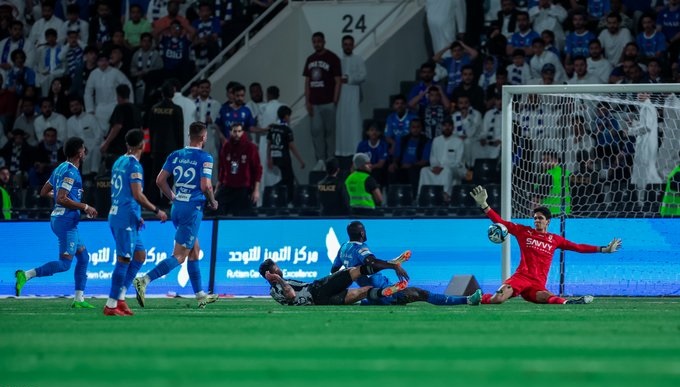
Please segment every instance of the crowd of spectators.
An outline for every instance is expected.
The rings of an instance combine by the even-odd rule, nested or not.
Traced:
[[[193,119],[209,123],[207,150],[217,157],[216,186],[224,188],[220,208],[244,208],[240,203],[271,205],[263,193],[266,186],[285,186],[286,206],[294,201],[296,182],[291,177],[291,151],[305,167],[297,151],[276,85],[249,84],[229,82],[226,102],[213,100],[209,80],[195,82],[186,96],[179,93],[182,86],[246,28],[273,1],[207,0],[49,0],[35,1],[0,0],[0,163],[10,174],[2,189],[12,197],[15,208],[38,208],[50,206],[36,195],[52,168],[64,159],[61,145],[69,136],[83,137],[90,155],[82,170],[87,194],[93,195],[96,178],[105,178],[114,159],[125,152],[123,135],[132,128],[148,128],[149,146],[142,160],[148,177],[155,175],[168,152],[185,145],[187,127]],[[315,162],[311,169],[319,172],[337,163],[328,160],[337,156],[340,168],[349,166],[355,153],[368,154],[367,168],[390,206],[389,186],[409,187],[414,205],[420,201],[423,187],[442,187],[435,192],[442,205],[454,201],[462,184],[479,182],[478,162],[498,161],[501,144],[501,87],[507,85],[638,83],[680,82],[680,0],[633,1],[619,0],[492,0],[486,10],[479,1],[428,0],[426,4],[433,56],[424,59],[414,88],[392,98],[392,114],[363,128],[360,112],[361,85],[368,76],[362,57],[354,54],[354,38],[343,36],[340,57],[326,48],[323,32],[312,35],[313,51],[303,69],[306,103],[311,120]],[[548,160],[569,164],[575,181],[585,181],[578,172],[591,169],[605,180],[629,181],[638,186],[654,183],[635,170],[635,132],[646,124],[627,122],[646,105],[644,97],[628,116],[612,116],[611,106],[583,104],[579,111],[567,111],[538,97],[530,97],[514,115],[515,167],[526,172],[527,189],[536,191],[532,201],[541,200],[537,183],[554,167]],[[575,128],[569,139],[579,144],[578,152],[556,156],[548,143],[532,143],[532,139],[561,125]],[[242,138],[255,146],[234,160],[237,142]],[[497,163],[486,164],[488,183],[498,182]],[[328,170],[329,178],[343,179],[351,170]],[[235,196],[227,193],[226,188],[246,188]],[[152,182],[145,187],[152,197],[158,193]],[[570,122],[553,118],[571,116]],[[658,170],[661,180],[667,171]]]

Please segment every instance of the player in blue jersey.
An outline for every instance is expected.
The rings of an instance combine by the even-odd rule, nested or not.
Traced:
[[[369,262],[378,267],[394,267],[398,275],[402,271],[401,264],[410,258],[411,252],[407,250],[398,257],[390,261],[384,261],[375,257],[366,244],[367,237],[364,225],[358,221],[353,221],[348,225],[347,230],[349,241],[342,245],[332,265],[331,272],[335,273],[343,266],[347,268],[359,266]],[[361,302],[368,304],[386,305],[393,304],[401,305],[418,301],[422,301],[437,305],[458,305],[462,304],[479,305],[482,294],[479,289],[469,297],[447,296],[443,294],[432,293],[426,290],[415,287],[408,287],[392,296],[375,299],[367,299]],[[374,288],[384,288],[388,286],[389,279],[380,273],[360,275],[355,281],[359,286],[370,286]]]
[[[143,192],[143,169],[139,161],[144,147],[144,136],[142,131],[138,129],[132,129],[125,136],[128,152],[124,155],[119,157],[112,167],[111,186],[111,207],[108,218],[111,230],[116,243],[117,259],[113,273],[110,293],[104,311],[105,315],[133,315],[125,300],[126,292],[144,263],[146,258],[146,252],[139,233],[144,224],[144,220],[141,216],[141,207],[154,212],[163,223],[168,219],[166,213],[150,202]]]
[[[205,293],[202,289],[199,261],[200,246],[197,238],[200,224],[203,217],[203,206],[207,199],[207,206],[216,210],[218,205],[215,199],[211,182],[213,165],[213,157],[208,153],[202,150],[207,138],[207,129],[204,123],[195,122],[190,125],[189,146],[171,153],[168,157],[161,171],[156,179],[156,183],[163,194],[172,200],[171,220],[176,228],[174,249],[171,257],[162,261],[152,270],[143,277],[134,279],[134,284],[140,306],[145,307],[145,291],[148,284],[152,281],[167,274],[175,268],[183,263],[188,256],[187,268],[191,284],[197,298],[199,308],[203,308],[209,303],[216,302],[218,295]],[[167,180],[171,175],[174,179],[175,193],[170,187]]]
[[[15,272],[16,283],[15,288],[17,297],[21,295],[21,291],[26,282],[35,277],[51,276],[56,273],[67,271],[70,268],[74,255],[77,261],[74,273],[75,285],[75,297],[71,307],[78,308],[94,308],[84,298],[83,294],[87,280],[87,267],[89,259],[89,255],[79,236],[78,225],[82,211],[90,218],[98,216],[96,209],[85,203],[81,203],[82,193],[82,181],[79,168],[86,155],[86,150],[83,139],[76,137],[67,139],[64,149],[67,160],[55,168],[50,177],[41,189],[40,196],[54,198],[54,206],[51,216],[51,227],[59,242],[59,260],[49,262],[39,267],[27,271],[19,270]]]

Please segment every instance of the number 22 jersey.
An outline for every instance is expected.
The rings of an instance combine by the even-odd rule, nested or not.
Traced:
[[[213,156],[199,148],[191,147],[185,147],[170,154],[167,159],[163,167],[164,170],[172,174],[174,179],[175,199],[175,204],[186,203],[196,204],[204,202],[206,199],[201,189],[201,178],[211,179],[213,166]]]

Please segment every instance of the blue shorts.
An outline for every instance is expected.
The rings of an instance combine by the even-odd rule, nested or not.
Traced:
[[[138,251],[145,251],[145,248],[137,227],[132,226],[124,228],[110,228],[116,243],[116,256],[128,258],[132,258],[134,253]]]
[[[197,238],[199,229],[203,216],[202,207],[202,203],[197,202],[191,203],[192,202],[185,204],[173,204],[171,212],[171,219],[176,229],[175,242],[189,249],[192,249]]]
[[[60,216],[58,217],[51,217],[50,225],[53,232],[57,237],[59,242],[59,256],[66,254],[72,257],[74,257],[78,249],[85,248],[80,239],[77,227],[79,220],[69,217]]]

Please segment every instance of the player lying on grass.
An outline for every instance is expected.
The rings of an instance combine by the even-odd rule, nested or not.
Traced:
[[[527,301],[544,304],[587,304],[593,301],[592,295],[569,300],[556,296],[545,288],[547,277],[555,250],[559,248],[582,253],[614,253],[621,247],[621,239],[615,238],[606,246],[601,247],[592,245],[574,243],[556,234],[550,233],[547,230],[551,217],[551,211],[545,207],[539,207],[534,210],[534,228],[509,222],[501,218],[487,203],[488,194],[482,186],[477,186],[472,190],[471,195],[482,210],[493,222],[505,225],[509,233],[516,237],[520,250],[520,263],[514,274],[504,282],[494,295],[484,294],[482,298],[482,304],[500,304],[512,297],[521,296]]]
[[[271,284],[270,295],[278,302],[283,305],[294,305],[298,306],[311,305],[351,305],[365,298],[372,299],[378,299],[389,296],[407,287],[407,281],[403,280],[391,286],[382,289],[369,286],[353,289],[348,289],[357,278],[369,272],[380,269],[373,267],[369,264],[342,270],[330,275],[309,283],[283,278],[283,272],[273,260],[267,259],[259,266],[259,272]]]
[[[331,268],[331,273],[335,273],[342,268],[357,267],[369,263],[386,268],[394,268],[397,273],[402,270],[401,263],[406,261],[411,257],[411,252],[407,250],[398,257],[390,261],[384,261],[377,258],[370,250],[367,244],[367,234],[364,225],[358,221],[353,221],[347,227],[348,241],[341,246]],[[477,290],[474,294],[468,297],[447,296],[443,294],[432,293],[426,290],[415,287],[408,287],[392,296],[375,299],[364,299],[361,304],[374,305],[388,305],[393,304],[402,305],[418,301],[422,301],[437,305],[458,305],[463,304],[478,305],[481,298],[481,290]],[[375,288],[383,288],[388,286],[389,282],[388,278],[380,273],[360,275],[355,281],[360,287],[369,286]]]

